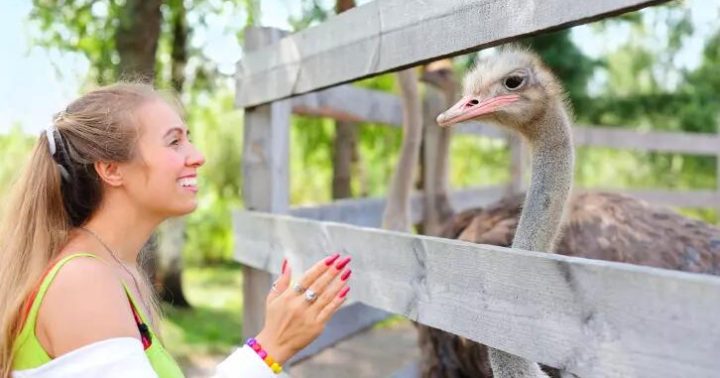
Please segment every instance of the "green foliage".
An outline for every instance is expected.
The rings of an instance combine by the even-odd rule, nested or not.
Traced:
[[[227,356],[241,342],[242,328],[242,297],[238,291],[242,284],[241,267],[237,264],[224,264],[202,267],[189,267],[184,269],[183,280],[186,296],[193,306],[191,310],[178,309],[168,305],[163,307],[164,317],[162,325],[163,344],[174,357],[182,364],[188,364],[194,358],[211,355]]]
[[[18,177],[19,172],[26,164],[33,146],[37,139],[22,132],[22,129],[16,125],[6,134],[0,134],[0,152],[2,155],[0,162],[0,213],[6,197],[11,186]]]

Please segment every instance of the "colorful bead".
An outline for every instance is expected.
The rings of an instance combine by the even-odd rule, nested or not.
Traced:
[[[276,375],[283,371],[282,370],[282,366],[273,360],[262,347],[255,338],[251,338],[247,340],[246,344],[254,350],[258,355]]]

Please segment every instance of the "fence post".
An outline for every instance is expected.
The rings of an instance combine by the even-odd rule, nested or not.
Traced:
[[[243,167],[243,198],[247,209],[277,213],[286,213],[289,208],[289,129],[291,110],[289,101],[282,100],[244,110],[244,134],[242,163]],[[244,298],[243,313],[243,334],[245,338],[254,336],[260,331],[264,323],[265,300],[273,279],[270,274],[244,265],[243,270],[243,294]],[[245,31],[245,53],[280,40],[286,33],[278,29],[251,27]]]

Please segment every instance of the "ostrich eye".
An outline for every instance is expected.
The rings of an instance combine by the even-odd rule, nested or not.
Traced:
[[[505,78],[503,82],[503,85],[509,90],[515,90],[519,88],[523,85],[525,81],[525,77],[523,76],[510,76],[506,78]]]

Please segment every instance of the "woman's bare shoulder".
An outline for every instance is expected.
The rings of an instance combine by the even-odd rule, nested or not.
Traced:
[[[46,293],[40,307],[36,328],[38,338],[45,349],[54,358],[83,346],[102,340],[118,337],[139,337],[126,294],[117,275],[113,272],[112,268],[99,259],[91,257],[77,257],[68,261],[57,273]]]

